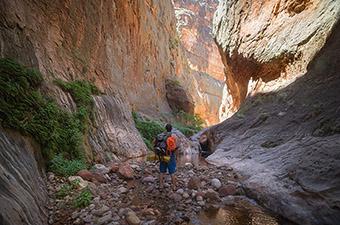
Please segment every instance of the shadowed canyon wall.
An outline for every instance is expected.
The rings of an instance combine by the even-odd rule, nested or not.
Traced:
[[[230,118],[208,130],[207,134],[212,144],[211,148],[214,153],[207,159],[211,162],[230,165],[244,176],[243,184],[247,194],[255,198],[268,208],[299,224],[338,224],[340,212],[340,182],[339,178],[340,164],[340,131],[339,127],[340,109],[339,95],[340,91],[340,63],[339,59],[340,45],[340,5],[335,1],[221,1],[215,20],[215,34],[226,69],[228,102],[225,102],[225,111],[239,109],[237,113]]]
[[[36,158],[39,159],[39,146],[28,138],[24,137],[16,132],[6,131],[1,128],[0,131],[0,211],[0,225],[7,225],[11,224],[20,225],[24,225],[31,224],[44,225],[48,224],[47,219],[47,210],[46,206],[48,202],[46,186],[42,177],[44,173],[41,167],[36,161]]]
[[[221,1],[215,14],[213,30],[215,38],[220,50],[225,67],[226,79],[226,85],[224,89],[223,100],[220,113],[221,118],[226,118],[235,113],[247,96],[260,92],[267,92],[281,89],[306,72],[306,66],[323,45],[338,16],[339,6],[338,1],[320,1],[316,0],[300,1],[283,0],[269,1],[235,1]]]

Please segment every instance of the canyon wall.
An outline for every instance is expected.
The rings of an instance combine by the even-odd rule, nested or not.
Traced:
[[[27,65],[37,67],[43,74],[46,80],[51,81],[57,78],[65,80],[82,79],[90,80],[105,93],[114,95],[117,91],[123,96],[130,107],[154,116],[159,116],[161,112],[170,112],[169,106],[166,104],[164,79],[174,72],[170,63],[172,59],[169,47],[169,40],[176,35],[175,26],[176,21],[174,17],[171,2],[140,1],[89,1],[81,4],[75,1],[64,1],[52,4],[48,1],[41,0],[32,2],[23,0],[8,1],[2,0],[1,5],[1,57],[11,57],[19,60]]]
[[[339,98],[340,88],[340,41],[340,5],[335,1],[265,1],[261,2],[237,1],[221,1],[215,20],[215,34],[226,69],[227,84],[226,88],[229,101],[225,103],[225,112],[238,110],[235,115],[210,129],[206,133],[210,139],[212,155],[208,157],[209,161],[218,164],[228,164],[243,175],[243,185],[248,195],[256,199],[268,208],[299,224],[338,224],[340,212],[340,182],[339,178],[340,164],[340,120]]]
[[[48,201],[45,183],[43,180],[44,174],[42,166],[37,164],[36,159],[41,162],[41,158],[39,156],[39,146],[28,138],[22,136],[15,132],[0,129],[0,213],[0,225],[7,225],[11,224],[20,225],[24,225],[31,224],[44,225],[48,224],[47,219],[47,210],[46,206]]]
[[[170,1],[160,2],[142,0],[136,1],[90,1],[80,4],[76,1],[64,1],[53,4],[43,0],[35,1],[17,0],[11,1],[1,0],[0,5],[0,56],[13,58],[26,65],[38,68],[44,76],[45,84],[43,91],[54,98],[62,105],[69,109],[75,106],[68,95],[54,85],[53,80],[60,79],[68,81],[80,79],[92,81],[106,97],[104,103],[101,98],[94,98],[96,108],[101,112],[107,112],[106,116],[99,115],[94,122],[94,126],[106,124],[105,128],[100,131],[94,127],[88,145],[89,149],[88,154],[90,158],[99,158],[105,160],[106,150],[110,153],[119,152],[118,155],[112,155],[106,159],[117,158],[119,154],[123,157],[138,156],[146,153],[146,147],[133,125],[131,116],[127,116],[133,110],[142,112],[152,117],[162,117],[172,115],[166,97],[165,80],[175,74],[174,57],[169,43],[176,35],[176,19],[173,11],[173,7]],[[133,148],[116,141],[100,141],[100,145],[93,140],[101,140],[104,136],[118,136],[126,140],[132,140]],[[112,115],[108,115],[111,109],[117,118],[126,118],[115,122],[113,127]]]
[[[147,149],[133,122],[131,114],[133,110],[145,113],[151,117],[171,118],[171,110],[167,102],[165,85],[167,78],[174,76],[176,69],[173,62],[175,55],[169,43],[176,34],[176,20],[171,1],[157,1],[147,0],[125,1],[93,0],[81,2],[72,0],[52,2],[44,0],[31,1],[27,0],[0,0],[0,57],[12,58],[23,64],[40,70],[44,78],[43,93],[53,98],[68,111],[74,111],[76,106],[69,93],[65,92],[54,83],[57,78],[66,81],[87,80],[95,84],[102,94],[94,97],[94,111],[93,120],[85,142],[87,158],[91,161],[103,163],[114,160],[140,156],[146,153]],[[27,138],[17,134],[14,139],[1,132],[0,140],[1,146],[1,191],[0,224],[47,224],[47,216],[44,208],[46,197],[41,187],[43,186],[32,151],[39,151],[21,140]]]
[[[173,0],[177,23],[178,38],[173,40],[173,43],[179,42],[179,50],[177,58],[179,64],[184,64],[178,67],[176,74],[177,78],[188,94],[191,96],[193,104],[193,113],[197,114],[209,125],[215,124],[219,122],[219,118],[218,114],[222,99],[224,76],[224,69],[218,49],[214,41],[211,33],[213,16],[218,4],[218,0],[191,0],[187,1],[181,0]]]
[[[186,1],[188,0],[174,0],[174,4],[177,21],[177,29],[181,43],[184,48],[189,66],[192,70],[202,72],[208,74],[217,80],[224,81],[224,70],[220,55],[212,36],[212,26],[213,16],[218,4],[218,0],[202,0],[198,1],[194,0]]]
[[[235,113],[247,96],[260,92],[276,91],[286,86],[305,73],[307,65],[313,57],[323,45],[338,16],[340,6],[338,2],[329,0],[325,1],[312,0],[294,1],[289,0],[261,1],[255,1],[251,2],[246,0],[238,1],[231,0],[220,2],[214,18],[213,32],[221,53],[226,75],[226,87],[224,88],[223,101],[220,112],[221,118],[226,118]]]

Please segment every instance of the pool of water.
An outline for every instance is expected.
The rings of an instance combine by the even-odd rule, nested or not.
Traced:
[[[198,217],[191,220],[190,225],[289,225],[286,222],[279,218],[278,218],[270,213],[263,210],[259,207],[255,206],[247,207],[241,207],[230,206],[218,209],[203,210],[199,213]]]

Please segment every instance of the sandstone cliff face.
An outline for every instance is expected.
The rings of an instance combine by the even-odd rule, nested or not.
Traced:
[[[276,92],[255,95],[254,97],[249,97],[236,115],[209,130],[207,133],[213,145],[211,146],[215,153],[208,158],[212,162],[222,164],[229,164],[245,176],[244,186],[247,190],[247,194],[255,198],[270,209],[299,224],[338,224],[340,220],[340,182],[339,178],[340,164],[340,101],[339,97],[340,89],[340,23],[338,22],[325,45],[308,66],[306,74],[285,88]]]
[[[72,109],[74,105],[68,95],[55,87],[52,81],[58,78],[65,80],[84,79],[92,81],[104,94],[109,96],[103,105],[102,99],[95,98],[95,104],[103,114],[96,117],[94,124],[105,124],[109,127],[113,124],[112,116],[107,116],[113,106],[116,118],[125,118],[133,109],[154,117],[159,117],[164,114],[170,114],[171,110],[166,99],[165,80],[175,73],[175,67],[170,63],[174,60],[169,43],[173,36],[176,36],[176,21],[173,11],[173,7],[170,1],[159,2],[142,0],[134,1],[87,1],[81,4],[75,1],[64,1],[53,4],[43,0],[35,1],[15,0],[15,1],[0,1],[0,56],[13,58],[29,66],[37,67],[42,73],[46,81],[46,92],[53,97],[63,106]],[[89,145],[93,151],[102,156],[106,154],[100,150],[114,152],[119,148],[123,156],[135,156],[145,154],[146,148],[135,129],[131,128],[131,116],[126,120],[115,121],[117,127],[125,127],[124,135],[126,140],[141,141],[137,149],[128,149],[111,140]],[[91,136],[89,142],[102,139],[102,133],[106,137],[117,133],[110,128],[100,130],[95,129],[91,134],[98,137]],[[116,102],[120,102],[118,109]]]
[[[193,113],[197,114],[209,125],[215,124],[219,122],[218,112],[222,99],[222,92],[224,77],[224,70],[220,55],[217,47],[213,40],[211,32],[212,22],[213,15],[217,7],[218,1],[214,0],[186,1],[182,0],[173,0],[177,21],[177,29],[179,37],[173,41],[179,42],[179,51],[176,59],[178,64],[184,64],[177,66],[176,74],[178,79],[186,92],[192,99]]]
[[[214,12],[217,8],[218,2],[217,0],[199,0],[201,1],[192,0],[188,1],[184,0],[174,0],[174,4],[177,21],[177,29],[179,33],[179,38],[185,51],[189,67],[193,70],[208,74],[218,80],[224,81],[224,70],[220,55],[217,47],[213,40],[211,31],[212,29],[212,21]]]
[[[315,54],[323,45],[332,27],[339,16],[339,10],[340,6],[338,2],[329,0],[323,1],[314,0],[302,1],[281,0],[269,1],[246,1],[226,0],[220,2],[214,18],[213,32],[221,53],[226,75],[226,84],[220,114],[221,118],[230,117],[240,106],[247,96],[260,92],[272,91],[281,89],[306,72],[306,67]]]
[[[171,2],[161,2],[139,0],[135,1],[89,1],[81,4],[75,1],[64,1],[53,4],[45,0],[35,1],[17,0],[13,1],[1,1],[1,56],[16,58],[28,65],[32,65],[38,67],[48,81],[57,78],[61,78],[66,80],[77,79],[87,79],[92,81],[103,91],[109,95],[119,91],[124,96],[126,101],[135,109],[156,116],[161,112],[170,112],[165,97],[165,86],[164,81],[172,72],[169,42],[171,35],[175,35],[175,22]]]
[[[51,96],[61,105],[71,111],[76,108],[71,96],[53,84],[54,79],[70,81],[79,79],[92,81],[104,95],[94,97],[94,120],[86,142],[88,159],[100,162],[117,159],[140,156],[146,153],[146,147],[135,127],[131,115],[132,110],[140,111],[150,116],[158,117],[171,111],[166,99],[165,80],[176,72],[172,63],[173,57],[169,44],[170,38],[176,35],[176,22],[171,1],[138,0],[134,1],[117,0],[113,1],[63,1],[53,2],[42,0],[35,1],[23,0],[0,0],[0,57],[10,57],[28,66],[32,66],[40,70],[44,77],[45,83],[42,91]],[[42,183],[37,171],[36,162],[31,153],[32,149],[31,145],[21,143],[23,138],[19,135],[13,140],[1,133],[1,191],[0,224],[47,224],[45,211],[42,207],[45,203],[45,197],[41,188]]]
[[[47,210],[45,206],[47,203],[47,193],[45,184],[42,178],[42,168],[39,167],[36,161],[35,154],[37,154],[37,145],[30,142],[28,138],[25,138],[18,134],[0,129],[0,212],[0,224],[5,225],[13,224],[18,225],[26,225],[28,224],[47,225]]]
[[[95,102],[94,119],[94,123],[90,132],[89,139],[89,143],[94,152],[94,160],[101,163],[123,159],[125,158],[136,157],[146,153],[144,143],[135,127],[131,114],[121,97],[117,96],[97,96],[93,98]]]

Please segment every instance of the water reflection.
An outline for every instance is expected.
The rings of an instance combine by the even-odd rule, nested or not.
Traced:
[[[200,212],[199,216],[195,219],[191,221],[190,225],[279,225],[276,218],[257,209],[253,211],[252,209],[243,208],[229,207],[225,207],[225,208],[206,210]]]
[[[194,165],[195,166],[208,166],[208,164],[203,157],[202,157],[197,153],[185,153],[177,156],[177,165],[180,167],[185,166],[186,163],[190,163]]]

